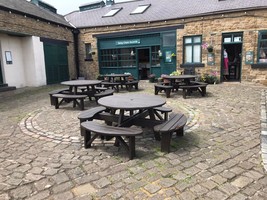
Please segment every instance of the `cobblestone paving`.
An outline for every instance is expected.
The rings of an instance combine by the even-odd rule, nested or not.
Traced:
[[[267,176],[264,167],[264,155],[266,146],[260,142],[265,140],[266,130],[262,128],[264,116],[261,110],[264,106],[261,102],[266,88],[259,85],[244,83],[226,83],[207,86],[207,97],[201,97],[197,92],[187,99],[183,99],[180,91],[167,100],[166,106],[171,107],[176,112],[182,112],[189,118],[184,137],[174,137],[172,141],[171,153],[167,154],[160,152],[160,143],[154,140],[150,130],[145,130],[143,136],[137,138],[136,145],[136,151],[137,157],[133,160],[129,161],[123,148],[119,149],[113,146],[113,141],[105,142],[99,141],[90,149],[83,149],[83,139],[80,135],[77,115],[81,112],[77,109],[73,109],[70,105],[66,105],[57,110],[50,106],[48,92],[56,88],[58,86],[49,86],[37,88],[26,88],[0,94],[0,196],[0,200],[16,199],[31,200],[47,199],[51,200],[120,199],[171,199],[176,200],[205,199],[229,199],[233,200],[254,199],[267,199]],[[149,93],[153,95],[153,84],[142,81],[138,93]],[[86,108],[95,106],[95,102],[87,102]]]

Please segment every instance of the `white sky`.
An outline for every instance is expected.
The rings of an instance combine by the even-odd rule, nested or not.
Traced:
[[[76,10],[79,10],[79,6],[85,4],[92,2],[94,2],[97,0],[42,0],[42,1],[47,3],[51,5],[57,9],[57,13],[63,15],[64,15]],[[115,3],[117,3],[125,1],[130,1],[128,0],[115,0]],[[104,1],[105,3],[105,0]]]

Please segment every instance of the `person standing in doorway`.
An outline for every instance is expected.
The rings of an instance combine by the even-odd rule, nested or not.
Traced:
[[[225,48],[224,51],[224,67],[223,71],[224,79],[227,80],[227,76],[229,75],[229,65],[228,54]]]

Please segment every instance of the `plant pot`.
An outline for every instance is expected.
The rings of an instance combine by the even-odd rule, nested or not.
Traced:
[[[207,48],[207,51],[211,53],[212,51],[213,53],[213,48]]]
[[[150,77],[149,80],[150,83],[154,83],[155,81],[155,77]]]

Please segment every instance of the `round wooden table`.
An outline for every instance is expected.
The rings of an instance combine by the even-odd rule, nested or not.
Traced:
[[[194,75],[181,75],[177,76],[164,76],[164,78],[169,79],[171,83],[172,86],[175,82],[175,80],[183,80],[183,82],[187,85],[191,84],[190,83],[190,80],[194,79],[193,80],[197,77]]]
[[[108,108],[114,109],[133,110],[148,109],[161,106],[165,104],[166,100],[161,97],[152,95],[140,94],[124,94],[122,95],[116,95],[105,97],[99,99],[98,104]]]
[[[91,90],[95,91],[95,86],[101,84],[101,81],[97,80],[70,80],[72,81],[67,81],[61,82],[62,85],[66,85],[70,87],[70,91],[72,91],[74,87],[74,94],[77,94],[77,91],[78,87],[86,87],[88,92],[90,90],[89,86],[90,88],[91,86]]]
[[[111,116],[110,120],[117,123],[118,126],[127,127],[134,125],[150,128],[152,128],[156,125],[162,123],[162,121],[156,120],[155,113],[153,108],[161,106],[165,104],[166,100],[161,97],[152,95],[140,94],[124,94],[122,95],[115,95],[104,97],[98,100],[98,104],[103,106],[111,110]],[[160,140],[159,134],[155,134],[156,140]],[[116,110],[119,110],[119,114],[116,114]],[[130,113],[128,115],[124,113]],[[145,117],[149,116],[149,118]]]

